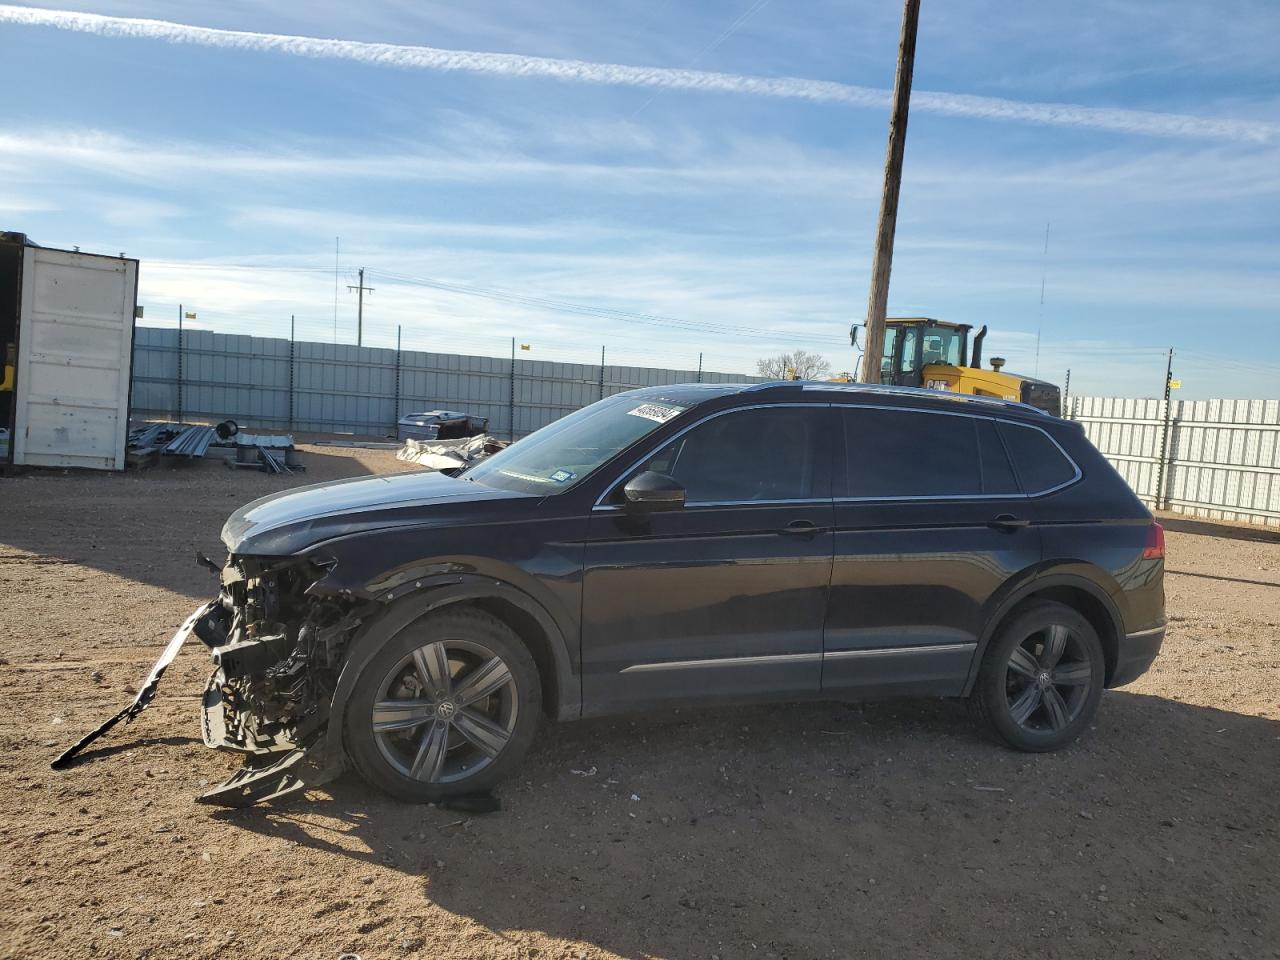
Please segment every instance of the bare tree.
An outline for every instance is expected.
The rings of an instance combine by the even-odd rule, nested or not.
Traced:
[[[760,376],[775,379],[794,379],[805,380],[814,379],[827,375],[830,371],[831,365],[825,358],[802,349],[796,349],[795,351],[757,360],[757,371]]]

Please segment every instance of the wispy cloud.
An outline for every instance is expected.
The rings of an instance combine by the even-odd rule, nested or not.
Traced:
[[[317,179],[355,177],[368,180],[482,183],[556,179],[582,188],[594,186],[640,194],[750,190],[805,194],[837,191],[846,196],[870,196],[878,191],[878,171],[873,168],[851,169],[797,159],[787,163],[699,158],[681,163],[600,163],[554,160],[523,155],[512,150],[460,152],[393,144],[378,153],[335,152],[333,143],[298,141],[289,146],[211,148],[208,144],[189,141],[143,141],[96,129],[0,132],[0,167],[33,161],[89,169],[127,181],[154,185],[158,182],[188,183],[198,173],[266,180],[288,177]]]
[[[519,55],[216,29],[164,21],[0,5],[0,23],[48,27],[103,36],[159,40],[163,42],[358,62],[374,66],[552,79],[565,82],[771,97],[884,109],[888,105],[890,93],[884,89],[794,77],[772,78],[695,70],[637,66]],[[1147,136],[1270,143],[1280,140],[1280,125],[1264,122],[1060,103],[1030,102],[955,93],[916,91],[911,99],[914,110],[949,116],[1089,129]]]

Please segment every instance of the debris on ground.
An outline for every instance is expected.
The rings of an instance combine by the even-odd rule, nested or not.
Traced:
[[[451,440],[484,435],[488,429],[488,418],[473,416],[462,412],[442,410],[433,410],[406,414],[399,419],[397,439],[402,441],[412,439],[423,441]]]
[[[442,471],[459,470],[480,461],[506,447],[509,443],[485,434],[477,436],[453,440],[430,441],[407,439],[396,454],[397,460],[416,463],[431,470]]]
[[[243,433],[235,420],[227,419],[212,426],[199,424],[193,425],[163,421],[138,425],[129,432],[127,442],[127,461],[130,466],[141,467],[154,465],[161,456],[174,457],[191,461],[214,455],[223,457],[231,467],[254,469],[276,474],[287,474],[303,468],[298,458],[292,435],[265,435]]]

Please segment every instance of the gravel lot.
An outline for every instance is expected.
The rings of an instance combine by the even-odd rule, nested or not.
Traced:
[[[172,666],[156,702],[134,725],[112,732],[69,772],[51,772],[48,760],[123,704],[177,624],[215,588],[213,578],[190,561],[195,547],[217,554],[220,523],[239,503],[296,483],[403,469],[388,452],[307,448],[305,479],[234,472],[213,461],[115,476],[37,474],[0,481],[0,801],[6,814],[0,830],[0,957],[101,957],[386,958],[737,957],[1280,957],[1280,533],[1174,519],[1168,521],[1170,637],[1151,674],[1105,697],[1093,733],[1073,748],[1047,757],[1012,754],[977,737],[960,703],[935,701],[769,706],[545,726],[521,778],[502,788],[503,811],[480,817],[392,803],[349,776],[309,799],[272,810],[220,811],[194,804],[193,795],[237,765],[200,744],[196,711],[209,660],[195,643]]]

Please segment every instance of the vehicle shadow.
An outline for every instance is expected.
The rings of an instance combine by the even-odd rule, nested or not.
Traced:
[[[34,579],[46,574],[60,579],[71,573],[66,565],[78,565],[192,597],[203,597],[216,588],[216,579],[192,562],[198,549],[221,563],[225,553],[218,536],[227,516],[241,505],[270,494],[311,483],[370,475],[374,471],[349,451],[307,447],[300,457],[307,470],[285,475],[232,469],[216,458],[176,463],[163,462],[157,467],[114,474],[85,471],[34,471],[0,481],[5,502],[0,517],[0,570]]]
[[[180,747],[201,744],[202,740],[196,737],[178,735],[146,737],[86,750],[76,755],[63,769],[70,770],[86,763],[153,747]]]
[[[1229,539],[1269,543],[1280,543],[1280,530],[1269,530],[1261,527],[1257,527],[1172,516],[1162,512],[1157,518],[1162,526],[1169,532],[1184,533]]]
[[[1250,586],[1280,587],[1280,582],[1242,578],[1173,569],[1166,569],[1166,575],[1181,576],[1224,582],[1235,583]]]
[[[1247,956],[1280,938],[1274,861],[1279,852],[1275,766],[1280,722],[1118,690],[1106,695],[1094,731],[1074,747],[1055,754],[1022,755],[985,742],[972,730],[961,704],[946,701],[768,706],[548,726],[520,775],[501,789],[504,811],[487,817],[396,804],[348,776],[315,803],[214,814],[233,828],[286,839],[336,857],[335,871],[355,861],[420,879],[423,899],[517,944],[533,930],[624,956],[996,956],[1000,945],[1068,944],[1063,955],[1188,955],[1196,949]]]

